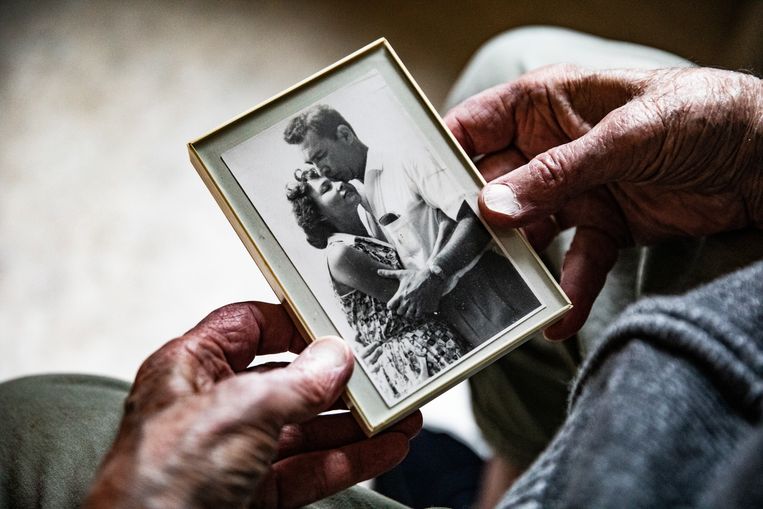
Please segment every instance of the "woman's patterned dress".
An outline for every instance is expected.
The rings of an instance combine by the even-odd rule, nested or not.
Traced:
[[[427,378],[434,375],[461,357],[466,351],[463,341],[457,333],[445,323],[434,317],[415,321],[396,315],[386,307],[386,303],[357,290],[341,295],[334,289],[350,324],[357,333],[356,340],[353,344],[365,370],[388,403],[396,401],[418,387]],[[370,238],[339,235],[331,238],[331,243],[339,242],[367,255],[372,259],[393,269],[403,269],[393,246]]]

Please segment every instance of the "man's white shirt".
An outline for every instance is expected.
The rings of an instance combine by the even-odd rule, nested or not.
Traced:
[[[432,255],[435,248],[441,221],[447,217],[456,222],[463,202],[476,199],[476,193],[470,197],[455,180],[449,170],[424,149],[393,154],[380,152],[368,149],[364,179],[364,190],[366,205],[380,225],[386,223],[381,219],[390,214],[386,219],[396,218],[391,222],[381,227],[388,241],[396,247],[404,268],[423,269]],[[476,264],[481,255],[479,255],[450,278],[446,287],[446,293],[455,287],[460,277]]]

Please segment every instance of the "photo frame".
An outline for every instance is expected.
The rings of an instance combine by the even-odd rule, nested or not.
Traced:
[[[356,356],[356,366],[343,398],[367,435],[375,434],[514,349],[536,332],[561,317],[572,305],[521,234],[515,231],[493,232],[480,218],[476,200],[484,181],[385,39],[380,39],[187,145],[191,162],[307,341],[329,334],[348,340]]]

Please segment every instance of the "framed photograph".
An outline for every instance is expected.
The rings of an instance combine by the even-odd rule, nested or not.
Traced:
[[[518,346],[534,332],[559,318],[572,305],[524,239],[517,232],[491,232],[478,216],[477,195],[484,182],[385,39],[380,39],[188,145],[191,161],[308,342],[325,335],[339,335],[349,343],[356,356],[356,367],[345,395],[348,406],[369,436],[388,426]]]

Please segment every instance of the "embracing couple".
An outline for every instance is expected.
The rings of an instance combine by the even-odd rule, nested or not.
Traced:
[[[341,114],[327,105],[316,105],[291,119],[284,132],[285,142],[299,146],[308,168],[294,172],[295,180],[286,187],[297,222],[314,248],[325,249],[332,283],[351,326],[358,332],[358,342],[364,346],[363,356],[394,397],[401,395],[536,308],[540,304],[511,263],[498,252],[489,234],[468,205],[464,191],[448,171],[425,149],[403,153],[377,151],[363,143]],[[363,194],[352,184],[352,180],[362,183]]]

